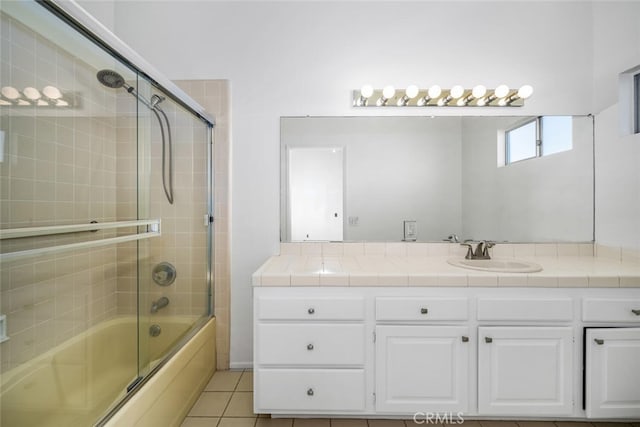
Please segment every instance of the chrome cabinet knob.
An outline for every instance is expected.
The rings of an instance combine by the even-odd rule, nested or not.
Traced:
[[[491,337],[485,337],[485,342],[488,343],[492,343],[493,341]]]
[[[313,314],[315,313],[315,309],[313,308],[309,308],[308,310],[308,314],[312,315]]]
[[[423,308],[420,309],[420,313],[423,314],[427,314],[428,312],[428,308],[423,307]]]
[[[462,336],[461,338],[462,342],[467,343],[465,342],[469,342],[469,337],[467,336]]]
[[[309,396],[313,396],[314,394],[314,390],[311,388],[310,387],[307,391],[307,395]]]
[[[640,316],[640,309],[632,309],[631,312],[635,315]]]
[[[310,343],[310,344],[307,345],[307,350],[312,350],[314,349],[314,345]]]

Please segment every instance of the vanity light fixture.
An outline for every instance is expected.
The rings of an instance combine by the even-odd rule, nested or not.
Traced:
[[[387,86],[380,90],[367,85],[359,91],[353,91],[353,106],[358,107],[448,107],[460,106],[487,107],[508,106],[515,107],[524,105],[524,100],[532,96],[533,88],[529,85],[523,85],[517,90],[510,89],[507,85],[502,84],[493,89],[488,89],[483,85],[477,85],[470,89],[466,89],[458,84],[449,89],[443,89],[437,85],[433,85],[426,89],[421,89],[417,86],[411,85],[404,90],[395,90],[393,86]],[[378,99],[375,103],[368,103],[369,98]]]
[[[28,106],[47,107],[78,107],[77,98],[72,95],[62,93],[57,87],[49,85],[44,87],[41,91],[34,87],[28,86],[21,91],[12,86],[5,86],[0,89],[0,106],[8,107],[15,106],[24,107]]]

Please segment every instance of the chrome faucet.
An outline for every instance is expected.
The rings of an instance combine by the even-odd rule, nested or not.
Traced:
[[[465,256],[466,259],[490,259],[489,249],[495,245],[495,242],[488,241],[484,241],[476,242],[469,240],[465,240],[465,242],[461,243],[461,246],[465,246],[468,248],[467,252]],[[476,246],[474,251],[473,245],[477,245]]]
[[[152,303],[151,309],[151,313],[157,313],[158,310],[163,308],[169,305],[169,299],[166,297],[161,297],[156,301]]]

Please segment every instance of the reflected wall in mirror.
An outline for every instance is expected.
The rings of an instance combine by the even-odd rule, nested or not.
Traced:
[[[452,235],[465,239],[485,239],[516,242],[592,242],[594,233],[593,202],[593,122],[590,116],[557,117],[468,116],[460,117],[281,117],[281,241],[399,241],[404,239],[404,221],[415,221],[417,241],[441,241]],[[509,146],[513,154],[517,149],[531,158],[509,162]],[[536,132],[517,132],[521,126],[528,128],[533,121]],[[532,134],[531,140],[515,140],[518,134]],[[557,130],[550,126],[561,123]],[[534,146],[522,149],[527,143]]]

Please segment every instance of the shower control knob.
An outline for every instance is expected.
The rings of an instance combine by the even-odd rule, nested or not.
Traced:
[[[311,388],[310,387],[307,391],[307,395],[309,396],[313,396],[314,394],[314,390]]]
[[[309,308],[308,310],[308,314],[312,315],[313,314],[315,313],[315,309],[313,308]]]

